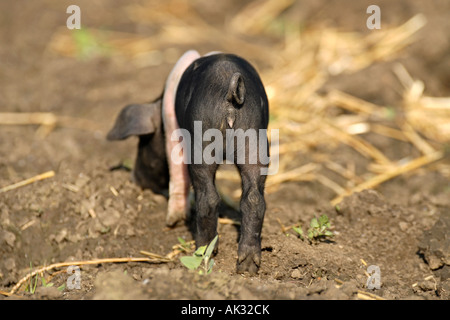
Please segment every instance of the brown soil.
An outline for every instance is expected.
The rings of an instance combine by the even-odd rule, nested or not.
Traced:
[[[164,255],[170,252],[180,237],[191,241],[192,235],[188,226],[182,225],[170,230],[164,227],[167,199],[133,185],[126,170],[108,170],[126,159],[134,159],[137,139],[120,142],[107,142],[105,136],[119,110],[126,104],[151,100],[157,96],[172,65],[170,61],[141,68],[103,56],[81,59],[60,56],[46,50],[54,32],[65,25],[67,4],[59,1],[3,1],[0,5],[0,107],[2,112],[47,112],[90,120],[84,131],[66,126],[56,128],[43,138],[36,126],[0,126],[0,186],[5,186],[50,170],[56,171],[54,177],[0,194],[0,289],[7,292],[32,268],[59,262],[119,257],[139,257],[142,250]],[[450,182],[436,170],[423,170],[388,181],[374,190],[367,190],[346,198],[336,209],[329,204],[335,193],[317,182],[290,182],[266,196],[267,208],[262,235],[262,266],[256,277],[237,275],[235,269],[239,228],[228,224],[219,224],[220,246],[212,274],[201,276],[184,268],[177,257],[173,262],[159,264],[139,263],[114,263],[81,267],[81,289],[55,289],[67,282],[68,274],[54,270],[42,275],[55,286],[45,288],[39,279],[35,293],[24,292],[25,284],[13,297],[32,299],[353,299],[366,297],[360,292],[370,292],[385,299],[450,299],[449,229],[450,225]],[[413,76],[423,80],[429,95],[450,96],[450,43],[449,39],[450,7],[447,1],[418,1],[380,1],[383,23],[400,24],[419,12],[425,13],[429,23],[420,33],[418,40],[406,49],[397,60],[403,62]],[[336,76],[322,88],[323,92],[336,88],[375,103],[394,106],[400,102],[398,82],[392,74],[392,62],[381,62],[354,74]],[[343,5],[338,1],[302,1],[289,12],[288,19],[302,19],[306,25],[326,20],[330,26],[365,33],[366,1],[353,1]],[[78,1],[82,11],[82,23],[95,27],[146,34],[153,32],[130,21],[123,13],[128,1]],[[311,242],[299,239],[291,229],[283,234],[279,221],[286,227],[300,222],[307,227],[312,217],[327,213],[336,235],[330,240]],[[204,19],[219,26],[242,7],[237,0],[216,8],[208,1],[196,1],[196,8]],[[412,152],[409,145],[377,136],[367,136],[368,140],[390,156],[400,158]],[[343,145],[332,154],[341,162],[364,163],[365,158]],[[367,267],[377,265],[381,272],[381,289],[367,290]],[[221,48],[219,38],[200,48],[201,53]],[[222,215],[238,219],[239,215],[225,206]],[[298,154],[298,165],[311,156]],[[185,48],[181,44],[178,49],[181,54]]]

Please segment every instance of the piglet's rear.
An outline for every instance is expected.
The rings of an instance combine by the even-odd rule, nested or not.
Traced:
[[[191,180],[195,195],[195,207],[194,216],[196,223],[195,241],[197,246],[208,244],[217,234],[218,209],[220,198],[215,187],[215,174],[220,164],[226,161],[236,163],[242,179],[242,194],[240,205],[242,216],[241,231],[238,251],[237,272],[257,273],[261,260],[261,231],[265,211],[264,186],[266,177],[262,172],[269,164],[256,157],[257,161],[251,161],[255,153],[268,155],[268,142],[265,133],[268,123],[268,103],[264,87],[255,69],[245,60],[235,55],[215,53],[200,57],[196,51],[191,50],[184,54],[168,77],[162,99],[157,100],[151,104],[126,107],[119,116],[114,127],[108,136],[111,140],[122,139],[133,134],[138,135],[140,139],[134,177],[140,177],[135,181],[143,187],[148,186],[157,192],[161,192],[161,187],[167,184],[168,174],[170,174],[169,191],[168,225],[172,225],[185,216],[189,208],[186,195]],[[190,141],[188,153],[192,158],[182,163],[175,163],[171,157],[175,145],[171,135],[179,128],[184,132],[183,142]],[[214,162],[204,160],[202,154],[214,139],[221,139],[223,150],[215,149]],[[239,140],[236,136],[226,135],[230,132],[256,133],[257,144],[248,139]],[[207,130],[215,132],[214,138],[205,140]],[[154,151],[160,150],[162,145],[166,145],[165,156]],[[150,180],[160,180],[165,183],[146,182],[145,176]],[[155,158],[151,158],[151,153],[155,153]],[[143,116],[145,121],[138,119]]]
[[[268,103],[264,88],[260,79],[254,68],[247,62],[238,56],[227,54],[216,54],[197,59],[187,69],[184,73],[179,84],[176,99],[176,113],[179,126],[190,133],[191,139],[191,156],[195,156],[198,152],[195,147],[197,141],[202,141],[201,137],[196,137],[195,123],[202,125],[202,137],[207,129],[218,129],[224,138],[222,155],[224,159],[230,151],[227,147],[226,130],[233,129],[236,133],[240,129],[245,132],[252,130],[259,135],[260,129],[267,129],[268,121]],[[237,268],[238,272],[248,271],[254,274],[258,269],[260,264],[261,250],[261,230],[265,211],[264,186],[266,176],[261,174],[261,168],[268,166],[258,161],[252,164],[248,163],[251,158],[249,140],[242,143],[235,141],[234,146],[234,159],[227,158],[228,161],[232,160],[237,166],[242,179],[242,195],[240,206],[242,217],[241,231],[239,243]],[[217,233],[218,208],[220,199],[214,184],[215,176],[219,163],[197,163],[191,159],[189,167],[189,173],[194,189],[196,206],[195,211],[197,230],[195,239],[197,246],[205,245],[211,241]],[[258,135],[258,140],[265,139],[263,146],[267,155],[268,150],[267,137]],[[244,153],[244,162],[239,164],[238,157]],[[211,142],[203,141],[202,150]]]

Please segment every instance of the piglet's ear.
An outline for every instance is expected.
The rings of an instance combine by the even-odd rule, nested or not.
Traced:
[[[142,135],[154,133],[161,125],[161,100],[158,100],[150,104],[134,104],[124,107],[119,114],[113,127],[107,135],[107,140],[122,140],[127,138],[132,135]]]

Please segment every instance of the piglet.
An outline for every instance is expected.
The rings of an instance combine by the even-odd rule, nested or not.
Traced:
[[[195,50],[190,50],[181,57],[168,76],[163,94],[152,103],[127,105],[119,114],[115,124],[106,137],[110,140],[121,140],[133,135],[139,136],[138,152],[132,177],[136,183],[157,193],[163,193],[168,189],[168,209],[166,224],[172,226],[185,218],[190,210],[189,203],[189,189],[191,180],[195,196],[195,220],[196,224],[195,241],[197,247],[208,244],[217,234],[217,223],[220,198],[215,187],[215,174],[220,164],[225,160],[236,164],[242,179],[242,194],[240,205],[242,216],[241,231],[238,250],[237,272],[254,274],[258,271],[261,260],[261,232],[265,211],[264,187],[266,176],[263,172],[267,169],[268,163],[259,159],[252,161],[255,152],[268,155],[268,141],[265,133],[268,123],[268,102],[264,87],[255,69],[245,60],[235,55],[213,52],[201,57]],[[211,142],[203,139],[207,131],[216,133],[215,138],[221,136],[223,150],[215,150],[215,157],[218,161],[204,161],[202,154]],[[245,139],[234,143],[234,136],[229,132],[248,132],[252,130],[256,132],[258,143]],[[180,136],[183,144],[183,161],[173,161],[174,150],[180,143]]]

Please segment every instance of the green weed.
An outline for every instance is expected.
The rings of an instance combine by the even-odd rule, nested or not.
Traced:
[[[334,235],[332,231],[330,230],[331,226],[330,222],[327,215],[323,214],[317,219],[316,217],[312,218],[310,223],[310,227],[307,231],[307,238],[311,241],[315,240],[319,240],[328,237],[333,237]],[[303,230],[301,226],[297,227],[294,226],[293,229],[299,236],[303,240],[305,239]]]
[[[26,286],[25,291],[29,292],[31,294],[35,294],[37,288],[39,277],[37,273],[34,277],[30,277],[29,280],[27,287]],[[44,287],[53,287],[55,283],[49,282],[45,279],[46,278],[42,276],[40,278],[41,286]],[[63,291],[65,288],[65,284],[63,284],[57,288],[59,291]],[[32,271],[32,264],[30,261],[30,271]]]
[[[202,246],[197,249],[192,256],[184,256],[180,258],[181,263],[186,267],[191,270],[198,270],[199,274],[207,274],[211,273],[214,263],[214,259],[210,258],[215,247],[215,245],[218,239],[217,235],[208,245]],[[183,245],[183,240],[178,239]]]

